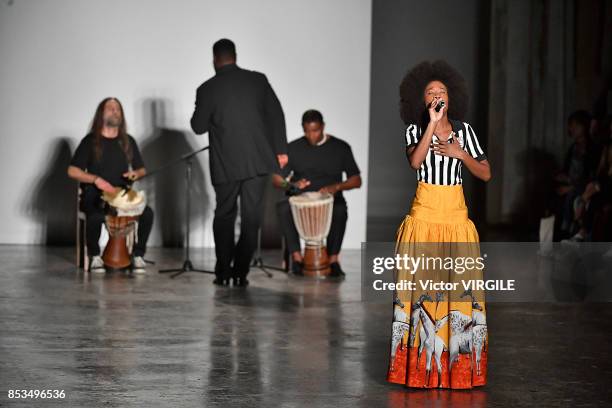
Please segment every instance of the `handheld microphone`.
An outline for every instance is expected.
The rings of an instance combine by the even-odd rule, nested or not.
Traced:
[[[435,107],[435,111],[438,112],[442,109],[441,108],[445,106],[445,101],[443,100],[441,100],[439,104]]]

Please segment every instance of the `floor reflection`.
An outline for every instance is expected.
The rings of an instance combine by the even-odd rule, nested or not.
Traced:
[[[570,401],[602,407],[611,394],[604,374],[612,371],[609,355],[609,339],[612,334],[612,308],[609,303],[489,303],[490,359],[488,386],[470,391],[412,390],[385,382],[391,325],[391,304],[360,302],[359,252],[346,257],[347,280],[339,284],[292,278],[277,272],[271,280],[255,269],[250,276],[251,284],[247,289],[218,288],[212,285],[212,275],[187,273],[173,280],[152,270],[146,276],[138,277],[118,271],[99,276],[81,273],[70,263],[73,248],[15,247],[0,246],[0,362],[0,385],[4,390],[27,387],[65,389],[70,405],[89,407],[139,405],[151,406],[322,407],[399,407],[562,406]],[[159,269],[175,265],[183,258],[182,250],[152,249],[147,253]],[[193,264],[210,269],[214,261],[209,250],[193,250]],[[7,405],[6,397],[0,394],[0,404]]]

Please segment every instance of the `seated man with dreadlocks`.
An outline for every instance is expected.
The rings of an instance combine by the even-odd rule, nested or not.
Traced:
[[[102,192],[112,193],[129,182],[143,177],[146,173],[142,157],[134,139],[128,135],[122,106],[116,98],[106,98],[98,106],[92,124],[90,133],[82,139],[74,154],[68,169],[68,175],[82,184],[81,210],[86,213],[86,229],[87,249],[91,259],[90,271],[100,273],[105,273],[104,263],[100,257],[99,238],[105,218],[101,196]],[[153,211],[147,206],[139,218],[137,242],[134,247],[132,264],[134,273],[144,273],[146,264],[143,258],[147,240],[153,224]]]

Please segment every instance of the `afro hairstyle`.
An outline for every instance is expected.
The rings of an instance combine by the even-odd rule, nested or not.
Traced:
[[[423,100],[423,96],[425,88],[429,83],[435,80],[442,82],[447,88],[449,101],[448,116],[451,119],[463,121],[467,112],[469,101],[466,82],[460,73],[446,62],[442,60],[432,61],[425,61],[420,63],[412,68],[405,76],[400,85],[400,114],[402,119],[405,124],[418,124],[424,126],[430,120]]]

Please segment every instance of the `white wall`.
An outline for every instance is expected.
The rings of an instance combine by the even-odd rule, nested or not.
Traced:
[[[371,5],[369,0],[294,0],[157,1],[14,0],[13,4],[0,3],[0,175],[4,197],[0,202],[0,243],[36,243],[41,241],[41,222],[24,210],[31,190],[44,177],[51,149],[58,138],[67,137],[72,141],[72,150],[86,132],[98,101],[107,96],[117,96],[124,105],[130,133],[141,142],[151,126],[144,114],[148,100],[166,101],[164,127],[190,133],[189,127],[196,87],[213,74],[211,48],[215,40],[225,36],[236,42],[239,66],[264,72],[277,93],[285,110],[289,141],[301,135],[300,116],[308,108],[319,108],[327,119],[327,131],[351,143],[365,182],[368,174],[367,166]],[[366,183],[361,189],[346,194],[349,205],[349,222],[344,247],[357,247],[365,239]],[[199,246],[213,246],[211,227],[214,193],[209,185],[207,157],[206,153],[200,157],[207,179],[208,204],[205,220],[193,231],[192,242]],[[189,139],[194,148],[208,143],[206,135]],[[159,232],[156,228],[151,241],[152,246],[159,243]]]

